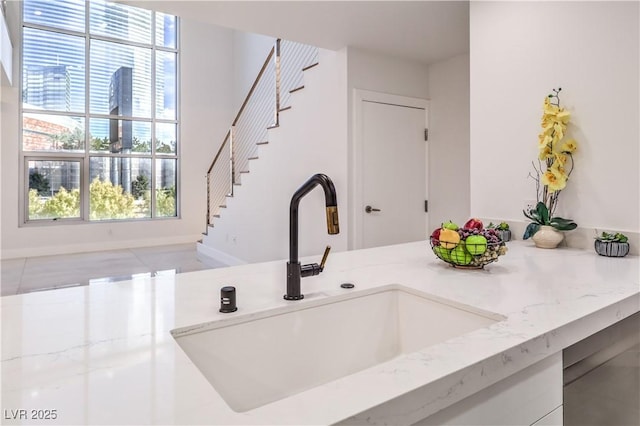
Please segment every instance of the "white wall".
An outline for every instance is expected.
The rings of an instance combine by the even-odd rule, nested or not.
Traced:
[[[211,160],[223,138],[233,117],[232,105],[233,91],[230,83],[233,73],[233,62],[223,58],[232,58],[233,31],[184,19],[181,26],[181,90],[180,94],[181,116],[181,178],[180,182],[181,218],[157,221],[135,221],[68,225],[20,226],[21,220],[18,216],[18,207],[20,186],[18,181],[19,105],[18,84],[11,88],[2,87],[2,148],[1,182],[2,186],[1,237],[2,258],[54,254],[184,242],[195,242],[206,228],[206,185],[205,174]],[[18,75],[20,43],[19,33],[11,36],[14,43],[14,76]],[[206,51],[202,50],[206,40]]]
[[[12,65],[13,57],[13,48],[9,34],[7,25],[4,14],[0,14],[0,62],[2,75],[1,77],[3,86],[5,84],[11,85],[12,81],[13,63]]]
[[[358,89],[422,99],[429,99],[428,74],[428,67],[421,63],[392,57],[352,47],[347,47],[347,70],[348,78],[347,82],[348,98],[348,142],[349,146],[348,161],[350,169],[349,188],[350,202],[354,201],[355,184],[354,161],[354,136],[353,132],[354,112],[354,89]],[[358,205],[349,210],[349,221],[353,224]],[[349,249],[356,248],[356,242],[349,240]]]
[[[429,155],[429,230],[435,229],[448,219],[463,225],[471,215],[470,207],[469,144],[470,140],[469,127],[469,54],[464,54],[429,66],[428,79],[430,102],[429,133],[428,149]]]
[[[428,99],[429,95],[428,81],[427,77],[428,73],[427,66],[421,63],[392,57],[352,47],[347,48],[348,56],[348,88],[350,92],[355,88],[417,98]]]
[[[347,249],[347,239],[349,224],[347,213],[346,60],[344,51],[337,52],[320,50],[319,65],[304,73],[305,89],[291,94],[292,109],[283,111],[280,116],[280,127],[269,131],[269,144],[259,146],[258,160],[250,162],[250,173],[242,176],[242,185],[234,188],[234,197],[226,200],[227,208],[221,210],[221,218],[214,220],[214,227],[210,228],[203,245],[199,247],[200,253],[228,261],[227,255],[244,262],[255,262],[289,258],[289,204],[293,194],[313,173],[324,173],[332,179],[337,193],[341,232],[337,235],[327,235],[324,194],[321,188],[317,187],[301,200],[299,210],[299,256],[320,255],[327,245],[332,245],[332,251],[343,251]],[[210,251],[208,247],[223,252],[226,256]]]
[[[250,33],[234,30],[233,35],[233,105],[234,115],[239,110],[256,78],[264,62],[275,42],[275,38],[253,33]]]
[[[535,199],[535,184],[527,176],[537,155],[537,140],[543,100],[552,88],[562,87],[561,103],[572,112],[571,132],[580,145],[575,157],[576,167],[566,190],[560,195],[558,215],[574,219],[580,227],[638,232],[640,228],[639,141],[639,2],[472,2],[470,11],[471,39],[470,61],[471,67],[471,213],[482,217],[524,220],[521,211],[525,200]]]

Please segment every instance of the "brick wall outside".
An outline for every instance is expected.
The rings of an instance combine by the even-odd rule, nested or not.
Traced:
[[[68,127],[62,125],[31,117],[25,116],[23,120],[23,149],[28,151],[35,150],[56,150],[61,148],[54,146],[55,142],[51,136],[71,131]]]

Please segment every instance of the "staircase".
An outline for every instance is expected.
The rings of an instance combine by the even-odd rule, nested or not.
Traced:
[[[209,237],[215,227],[223,221],[228,208],[238,194],[239,188],[255,167],[256,162],[259,158],[259,148],[263,149],[271,142],[270,133],[280,128],[280,113],[292,109],[292,97],[304,87],[304,75],[306,71],[317,66],[319,54],[318,48],[304,44],[278,39],[268,55],[256,79],[235,118],[207,172],[207,203],[206,222],[207,230],[198,245],[199,258],[206,262],[209,256],[228,264],[244,263],[243,259],[229,256],[215,248],[218,244]],[[237,211],[232,214],[241,215],[243,211]]]

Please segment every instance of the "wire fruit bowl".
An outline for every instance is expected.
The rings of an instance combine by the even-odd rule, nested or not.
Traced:
[[[507,251],[506,243],[500,238],[500,234],[493,229],[473,230],[460,229],[456,231],[461,238],[458,242],[441,241],[435,237],[430,237],[430,242],[433,253],[441,260],[451,265],[456,268],[467,269],[482,269],[486,265],[498,260],[499,256],[505,255]]]

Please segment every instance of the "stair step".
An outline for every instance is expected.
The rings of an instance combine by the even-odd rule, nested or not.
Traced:
[[[268,141],[265,141],[261,142],[257,142],[256,145],[265,145],[269,143]]]
[[[251,172],[248,170],[243,170],[245,171],[241,171],[238,173],[243,174]]]
[[[319,63],[317,62],[315,63],[310,65],[303,68],[302,71],[305,71],[314,67],[318,65]]]
[[[203,243],[203,239],[199,239],[198,241],[197,239],[197,243],[203,244],[201,243]]]
[[[237,182],[232,184],[236,186],[241,186],[241,183]]]
[[[292,108],[292,106],[289,106],[279,109],[279,112],[282,112],[288,110]]]
[[[219,205],[219,208],[227,208],[227,205]]]
[[[256,160],[260,158],[256,156],[255,156],[253,157],[249,157],[248,160]]]
[[[289,93],[293,93],[300,90],[304,89],[305,86],[303,85],[301,86],[300,86],[289,91]]]
[[[220,218],[221,217],[220,214],[214,214],[213,217],[216,218]]]
[[[275,125],[272,125],[266,128],[269,129],[267,130],[277,128],[280,126],[277,124],[273,124]]]

